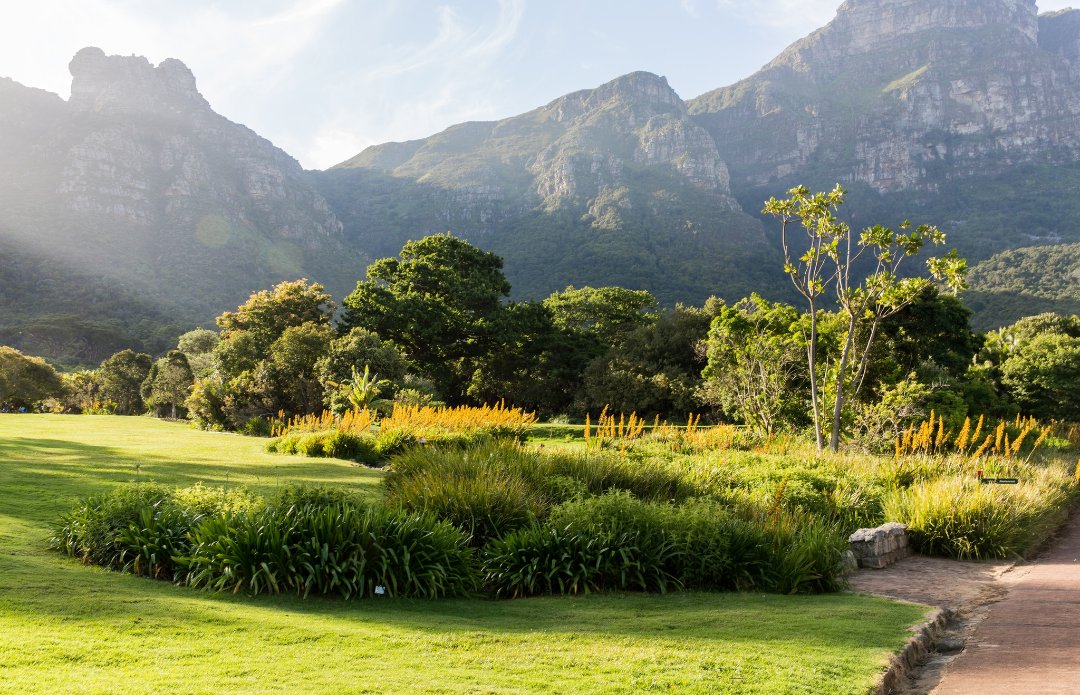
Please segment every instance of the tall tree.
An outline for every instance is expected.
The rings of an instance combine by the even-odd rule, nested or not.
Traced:
[[[60,395],[63,385],[60,377],[53,367],[39,357],[25,355],[14,348],[0,345],[0,404],[8,408],[30,408],[47,397]]]
[[[823,393],[819,392],[817,311],[830,296],[848,320],[839,359],[829,375],[833,404],[829,448],[838,450],[844,403],[856,396],[864,381],[871,349],[882,321],[914,301],[935,279],[956,290],[963,287],[967,263],[952,253],[945,257],[927,259],[927,271],[931,277],[900,277],[898,273],[905,260],[918,254],[926,243],[943,244],[946,236],[934,226],[922,225],[914,228],[906,221],[899,225],[899,231],[878,225],[866,229],[855,240],[848,225],[837,218],[835,213],[844,202],[845,192],[838,184],[832,191],[812,194],[802,186],[791,189],[786,199],[772,198],[766,202],[763,212],[779,218],[785,262],[784,268],[795,288],[808,301],[811,325],[805,339],[816,440],[819,450],[825,447],[824,434]],[[804,233],[807,250],[796,259],[791,230],[799,226]],[[864,277],[860,271],[867,265],[872,269]]]
[[[197,328],[181,335],[178,340],[177,349],[184,354],[196,378],[204,378],[213,373],[213,352],[220,339],[218,333],[212,330]]]
[[[377,260],[367,270],[367,276],[345,300],[344,329],[365,328],[400,346],[422,375],[432,380],[444,397],[456,401],[464,400],[472,376],[481,361],[499,348],[498,325],[504,299],[509,296],[510,286],[502,271],[502,259],[449,234],[440,234],[405,243],[399,257]]]
[[[146,378],[141,386],[141,395],[146,406],[151,409],[156,416],[163,417],[167,414],[174,419],[183,414],[183,405],[191,393],[194,380],[193,372],[184,353],[178,350],[171,350],[165,356],[154,362]]]
[[[362,375],[365,366],[372,373],[390,382],[389,388],[395,391],[402,385],[409,368],[407,359],[398,347],[371,331],[360,328],[352,328],[339,337],[333,339],[326,354],[316,364],[317,375],[325,390],[325,404],[332,410],[339,412],[350,407],[349,394],[354,370]]]
[[[658,317],[658,302],[652,294],[644,290],[632,290],[619,287],[588,287],[576,288],[569,285],[564,291],[554,293],[544,300],[543,304],[551,311],[555,325],[565,330],[575,330],[595,337],[604,347],[610,347],[636,329],[654,323]]]
[[[798,366],[800,347],[797,333],[800,320],[799,312],[790,305],[769,302],[756,295],[730,306],[723,306],[712,323],[708,337],[708,364],[703,373],[706,379],[705,393],[728,414],[736,417],[759,432],[771,434],[779,424],[784,411],[791,408],[792,393],[801,373]]]
[[[116,412],[120,414],[141,414],[146,410],[141,393],[141,386],[148,375],[153,364],[153,360],[150,355],[125,349],[104,360],[97,371],[100,382],[99,396],[103,401],[115,403]]]

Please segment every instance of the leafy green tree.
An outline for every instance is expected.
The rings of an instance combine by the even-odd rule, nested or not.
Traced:
[[[702,308],[678,306],[662,313],[649,323],[639,326],[625,335],[602,356],[592,361],[584,374],[583,397],[585,409],[595,411],[607,405],[624,412],[636,412],[643,415],[679,416],[684,417],[691,411],[700,411],[703,400],[699,397],[703,381],[701,373],[706,363],[705,352],[700,348],[707,338],[710,322],[721,304],[711,300]]]
[[[816,441],[819,449],[824,449],[824,419],[821,386],[831,387],[833,410],[829,447],[838,451],[844,404],[857,396],[865,378],[871,349],[881,322],[914,301],[932,282],[926,277],[900,277],[898,273],[905,260],[918,254],[926,243],[943,244],[946,236],[934,226],[924,225],[914,228],[906,221],[896,230],[878,225],[863,230],[858,239],[854,239],[849,226],[838,220],[835,214],[844,201],[845,192],[838,184],[832,192],[812,194],[803,186],[790,189],[788,199],[767,201],[763,211],[780,219],[785,263],[784,268],[795,288],[808,301],[811,326],[805,338]],[[839,359],[829,375],[830,384],[819,384],[817,312],[830,294],[848,321],[841,347]],[[943,258],[927,259],[927,270],[932,278],[943,282],[955,290],[963,286],[967,263],[953,253]],[[797,259],[794,255],[791,229],[798,226],[804,231],[807,250]],[[867,263],[872,270],[860,281],[858,269]]]
[[[1036,335],[1024,343],[1004,361],[1001,367],[1002,381],[1023,412],[1041,418],[1075,420],[1080,412],[1080,338],[1058,332],[1048,332]]]
[[[269,412],[301,413],[306,414],[319,412],[323,409],[324,391],[323,385],[318,376],[317,364],[327,353],[335,334],[332,327],[324,323],[305,322],[299,326],[288,326],[270,346],[268,358],[256,371],[256,394],[260,396]]]
[[[323,388],[317,374],[316,364],[326,353],[334,334],[331,322],[335,306],[321,285],[301,279],[282,283],[269,290],[255,293],[234,312],[225,312],[216,319],[222,333],[213,350],[214,375],[202,379],[203,384],[195,389],[188,403],[196,420],[212,427],[239,427],[254,417],[263,417],[283,411],[289,414],[314,412],[322,408]]]
[[[966,372],[981,345],[980,339],[971,329],[970,321],[972,313],[956,295],[942,292],[937,286],[929,286],[899,312],[881,322],[881,343],[887,350],[886,358],[902,376],[913,372],[924,362],[931,360],[952,376],[961,376]],[[867,379],[872,383],[877,380]]]
[[[658,317],[658,302],[652,294],[644,290],[632,290],[619,287],[583,287],[579,289],[569,286],[564,291],[554,293],[544,300],[543,304],[551,311],[554,323],[560,329],[578,331],[593,336],[605,347],[611,346],[636,329],[654,323]]]
[[[347,393],[338,386],[348,382],[354,369],[361,365],[367,365],[375,373],[389,381],[394,392],[403,384],[409,367],[406,357],[396,345],[382,339],[374,332],[360,328],[353,328],[331,341],[326,355],[316,363],[317,377],[324,387],[326,406],[338,413],[349,406]]]
[[[405,243],[399,257],[380,259],[368,267],[367,276],[345,300],[344,329],[365,328],[398,345],[423,375],[435,382],[440,392],[450,400],[460,401],[466,398],[469,383],[480,362],[499,349],[498,325],[504,299],[509,295],[510,286],[502,271],[502,260],[494,254],[483,251],[449,234],[440,234]]]
[[[194,329],[180,336],[178,340],[177,349],[183,353],[187,359],[192,371],[196,378],[205,378],[213,374],[213,352],[220,339],[219,334],[215,331],[204,329]]]
[[[709,400],[721,406],[724,411],[760,432],[771,434],[781,425],[785,411],[797,410],[793,397],[794,389],[804,372],[800,367],[801,342],[798,332],[800,317],[796,309],[790,305],[768,302],[756,294],[731,306],[721,307],[709,330],[707,346],[708,363],[703,373],[706,380],[704,391]]]
[[[184,404],[191,393],[194,380],[193,372],[184,353],[178,350],[171,350],[165,356],[154,362],[146,378],[141,386],[141,393],[144,403],[158,417],[170,417],[174,419],[184,415]]]
[[[116,412],[120,414],[142,414],[146,409],[141,393],[141,385],[146,379],[154,362],[150,355],[125,349],[104,360],[97,371],[101,384],[99,395],[102,400],[115,403]]]
[[[12,347],[0,346],[0,404],[10,409],[31,408],[44,399],[61,395],[63,384],[59,375],[53,367],[40,357],[25,355]]]
[[[247,371],[253,371],[260,362],[268,358],[271,345],[280,338],[287,328],[300,326],[304,324],[329,325],[335,309],[330,296],[320,284],[301,279],[277,284],[272,290],[256,292],[234,312],[225,312],[215,320],[221,329],[220,341],[214,349],[215,360],[219,368],[228,379]]]
[[[499,348],[478,360],[467,390],[469,397],[481,402],[496,402],[504,399],[514,405],[549,415],[565,412],[580,384],[583,370],[595,354],[593,343],[582,334],[557,327],[548,308],[536,301],[509,304],[498,316],[493,332],[498,338]]]
[[[101,381],[96,370],[79,370],[74,372],[67,372],[60,375],[64,385],[63,394],[61,398],[65,413],[81,413],[92,408],[100,402]]]

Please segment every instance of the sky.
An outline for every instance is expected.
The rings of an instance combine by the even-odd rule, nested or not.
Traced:
[[[7,3],[0,29],[0,75],[68,97],[70,90],[69,60],[82,46],[98,46],[111,55],[142,55],[155,64],[176,57],[194,71],[199,89],[216,111],[259,132],[310,168],[327,168],[374,144],[427,137],[461,121],[500,119],[528,111],[567,93],[597,86],[628,72],[645,70],[662,75],[685,100],[749,76],[792,42],[831,20],[840,0],[388,0],[41,0]],[[1070,7],[1069,0],[1040,0],[1040,12]]]

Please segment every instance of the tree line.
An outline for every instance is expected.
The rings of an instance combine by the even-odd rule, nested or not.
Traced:
[[[321,285],[298,279],[254,294],[243,305],[216,318],[218,331],[198,329],[181,336],[176,348],[158,359],[126,349],[110,357],[97,369],[50,376],[48,365],[5,347],[0,353],[0,404],[22,408],[45,401],[54,410],[187,416],[206,428],[257,431],[268,417],[345,410],[356,403],[461,404],[506,401],[552,418],[577,418],[604,408],[674,418],[693,411],[713,420],[737,422],[764,433],[806,429],[835,446],[842,435],[855,433],[865,442],[887,442],[908,423],[935,413],[958,422],[968,415],[1006,415],[1021,411],[1042,418],[1075,419],[1080,400],[1080,318],[1040,314],[986,335],[972,332],[969,312],[951,290],[961,286],[963,262],[954,255],[928,261],[929,276],[899,276],[900,261],[945,238],[933,227],[869,228],[856,240],[834,214],[844,198],[840,188],[820,195],[794,188],[790,199],[767,202],[765,210],[781,218],[785,233],[786,269],[808,306],[801,308],[752,296],[730,303],[714,298],[701,305],[661,308],[650,292],[616,287],[569,287],[540,301],[512,301],[500,258],[448,233],[407,242],[397,257],[377,260],[339,309]],[[788,226],[807,232],[798,252],[788,249]],[[854,267],[862,255],[874,261],[858,282],[852,281]]]

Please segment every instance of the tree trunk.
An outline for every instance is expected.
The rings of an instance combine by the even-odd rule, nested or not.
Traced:
[[[822,423],[822,415],[819,403],[816,372],[816,348],[817,326],[816,307],[811,302],[811,332],[808,344],[808,360],[810,384],[817,451],[822,451],[825,447]]]
[[[838,451],[842,413],[844,401],[844,380],[854,337],[854,332],[856,328],[856,324],[853,313],[850,319],[845,343],[837,373],[832,430],[830,436],[830,448],[834,453]]]

